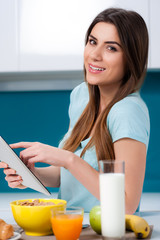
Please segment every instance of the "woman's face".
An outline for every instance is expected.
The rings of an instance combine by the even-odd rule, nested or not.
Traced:
[[[91,32],[84,50],[84,63],[86,71],[86,78],[87,82],[93,85],[97,85],[100,87],[104,86],[112,88],[119,88],[121,81],[125,74],[125,59],[116,27],[112,24],[103,22],[98,22],[94,27]]]

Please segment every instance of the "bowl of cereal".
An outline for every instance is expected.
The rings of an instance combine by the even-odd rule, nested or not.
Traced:
[[[17,224],[24,230],[27,235],[36,236],[43,236],[53,234],[51,224],[51,209],[60,209],[64,210],[66,207],[67,202],[65,200],[59,199],[25,199],[23,200],[17,200],[10,203],[11,208],[13,216]]]

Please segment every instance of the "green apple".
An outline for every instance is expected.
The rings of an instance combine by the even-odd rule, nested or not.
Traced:
[[[96,233],[101,234],[101,209],[99,205],[95,206],[91,209],[91,210],[89,214],[89,218],[90,224],[92,228]]]

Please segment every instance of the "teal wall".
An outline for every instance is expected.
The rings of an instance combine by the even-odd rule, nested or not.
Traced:
[[[70,91],[37,91],[33,92],[0,92],[0,134],[8,143],[12,143],[20,141],[37,141],[55,146],[58,146],[59,141],[60,141],[67,130],[69,125],[68,112],[69,101]],[[9,188],[7,183],[4,179],[4,175],[2,169],[0,169],[0,192],[10,192],[21,191],[23,190],[13,189]],[[30,189],[26,189],[25,191],[33,191]],[[16,152],[19,154],[19,151]],[[54,189],[51,190],[54,191]]]
[[[20,141],[37,141],[56,146],[67,130],[69,122],[68,116],[69,96],[71,91],[43,91],[11,92],[0,92],[0,135],[4,137],[8,143],[12,143]],[[150,114],[151,126],[151,134],[148,152],[146,173],[144,185],[144,192],[160,192],[160,148],[159,143],[160,129],[159,125],[160,121],[160,70],[149,70],[144,85],[141,91],[141,94],[148,106]],[[16,189],[10,189],[4,179],[4,175],[2,169],[0,169],[0,192],[12,192],[23,191]],[[26,189],[25,191],[33,191],[30,189]]]
[[[145,180],[144,185],[144,192],[160,192],[160,146],[159,142],[160,136],[160,69],[156,70],[152,70],[148,71],[146,79],[142,89],[141,94],[147,105],[149,109],[151,126],[151,132],[149,146],[148,150],[147,163]]]

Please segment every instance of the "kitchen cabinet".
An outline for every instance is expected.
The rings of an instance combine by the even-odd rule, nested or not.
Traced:
[[[158,0],[150,0],[150,6],[149,10],[150,14],[150,22],[149,20],[150,27],[150,60],[151,62],[150,67],[153,68],[160,68],[160,25],[159,27],[160,21],[160,1]]]
[[[46,54],[40,53],[34,49],[33,53],[28,54],[27,48],[25,52],[24,46],[21,40],[21,34],[20,29],[22,28],[21,23],[22,16],[21,7],[23,3],[31,2],[31,0],[26,1],[24,0],[19,1],[17,0],[0,0],[0,29],[1,33],[0,44],[0,72],[27,71],[42,71],[83,70],[83,46],[76,42],[76,27],[72,29],[68,28],[69,34],[62,39],[65,45],[74,39],[72,52],[67,55],[59,54],[59,50],[57,54],[53,50]],[[83,10],[83,15],[80,21],[76,26],[84,26],[87,21],[87,27],[89,24],[89,18],[91,20],[96,14],[105,8],[110,7],[119,7],[134,10],[141,14],[145,21],[148,27],[150,39],[149,56],[149,68],[160,68],[160,29],[158,25],[160,21],[160,13],[159,15],[160,4],[160,0],[134,0],[107,0],[101,0],[101,4],[99,4],[99,0],[88,0]],[[74,20],[78,15],[77,8],[74,4],[72,9]],[[54,24],[51,18],[50,26],[47,25],[47,29],[54,29]],[[37,0],[34,0],[30,14],[34,15],[33,7]],[[66,7],[70,7],[72,0],[68,0]],[[46,5],[52,2],[50,1],[41,0]],[[80,40],[84,46],[84,36],[82,36]],[[23,27],[23,32],[25,32],[27,28]],[[71,40],[67,40],[69,35],[71,36]],[[25,38],[25,43],[30,39]],[[87,15],[88,19],[84,20]],[[49,38],[45,36],[41,36],[45,38]],[[71,24],[74,21],[70,21]],[[61,27],[63,25],[59,23]]]
[[[15,71],[17,71],[18,61],[18,52],[17,29],[17,16],[16,11],[17,5],[15,0],[0,0],[0,72]]]

